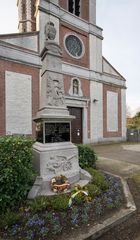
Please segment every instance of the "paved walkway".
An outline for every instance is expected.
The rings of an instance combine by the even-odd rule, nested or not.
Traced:
[[[140,144],[131,144],[133,145],[127,144],[111,144],[109,145],[105,145],[93,146],[94,149],[98,156],[97,167],[100,167],[98,168],[120,176],[126,178],[136,173],[140,173]],[[140,240],[140,236],[135,239],[136,240]]]
[[[98,156],[97,167],[98,167],[103,170],[119,175],[123,177],[127,177],[133,174],[139,172],[140,174],[140,144],[111,144],[107,145],[94,145],[93,147]]]

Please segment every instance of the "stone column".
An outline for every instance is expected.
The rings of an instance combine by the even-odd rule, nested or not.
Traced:
[[[96,0],[89,0],[89,22],[92,24],[96,25]]]
[[[63,76],[62,71],[62,52],[60,46],[54,41],[55,39],[56,31],[54,27],[54,24],[49,22],[45,27],[46,39],[45,45],[43,50],[41,53],[42,66],[41,85],[41,107],[37,114],[36,118],[34,120],[41,126],[40,129],[42,136],[34,145],[33,154],[34,152],[34,168],[38,171],[39,175],[36,180],[28,196],[29,198],[33,198],[39,195],[52,195],[53,193],[50,188],[50,182],[52,177],[63,175],[67,177],[70,184],[73,184],[79,182],[80,178],[84,176],[84,175],[79,166],[78,155],[78,150],[76,146],[71,143],[69,135],[70,135],[70,126],[71,122],[74,117],[70,115],[65,103],[64,90]],[[86,178],[90,179],[86,173]]]

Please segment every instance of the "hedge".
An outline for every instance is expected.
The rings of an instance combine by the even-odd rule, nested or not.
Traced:
[[[97,156],[93,149],[91,149],[88,145],[84,145],[81,144],[77,145],[79,154],[79,164],[81,168],[86,168],[91,167],[95,168],[96,165],[95,164],[97,160]]]
[[[26,198],[28,191],[30,188],[31,183],[33,175],[32,164],[32,150],[33,140],[25,137],[5,136],[7,137],[0,137],[0,212],[1,212],[8,208],[18,205]]]

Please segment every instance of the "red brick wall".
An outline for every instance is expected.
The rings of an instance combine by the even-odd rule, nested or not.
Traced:
[[[59,3],[60,7],[61,7],[66,10],[68,9],[68,0],[59,0]]]
[[[81,18],[82,18],[87,21],[89,21],[89,0],[81,0]]]
[[[103,88],[103,136],[104,138],[115,137],[121,137],[122,135],[122,125],[121,116],[122,118],[121,109],[121,89],[118,87],[106,85],[104,83]],[[118,93],[118,131],[116,132],[108,132],[107,129],[107,92],[110,91]]]
[[[85,19],[83,20],[89,21],[89,0],[81,0],[80,14],[80,18]],[[60,7],[61,7],[66,10],[68,11],[68,0],[59,0]]]
[[[88,68],[89,68],[89,39],[88,34],[83,31],[79,30],[78,29],[71,26],[67,24],[61,22],[60,27],[60,46],[62,47],[63,53],[63,60],[70,63],[82,66]],[[69,34],[71,33],[75,34],[76,33],[79,38],[83,41],[85,49],[85,53],[84,54],[80,59],[76,59],[70,56],[65,49],[64,44],[64,36],[65,38],[66,34]]]
[[[87,107],[88,113],[88,126],[87,130],[88,128],[88,133],[87,134],[89,139],[91,135],[90,122],[90,115],[91,117],[90,110],[90,101],[88,104],[88,109]]]
[[[39,69],[25,65],[20,64],[8,61],[2,60],[0,60],[0,135],[5,135],[6,130],[5,127],[5,105],[5,72],[6,70],[9,71],[24,74],[31,75],[32,77],[32,116],[34,117],[36,114],[38,110],[39,106]],[[35,135],[35,125],[33,122],[33,138]]]
[[[77,78],[79,79],[81,83],[81,87],[83,94],[84,97],[90,98],[90,81],[86,79],[81,79]],[[71,84],[71,79],[76,78],[75,76],[65,75],[64,76],[64,90],[66,95],[70,94],[69,93],[70,88]]]

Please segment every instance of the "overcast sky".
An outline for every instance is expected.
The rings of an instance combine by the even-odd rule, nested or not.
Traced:
[[[103,43],[103,54],[112,65],[126,78],[127,82],[127,104],[131,109],[133,111],[139,107],[140,107],[140,93],[139,95],[140,87],[140,31],[140,0],[97,0],[97,25],[103,28],[103,34],[104,38]],[[0,34],[6,33],[17,32],[17,9],[16,4],[17,0],[7,0],[3,1],[1,0],[0,15]]]

